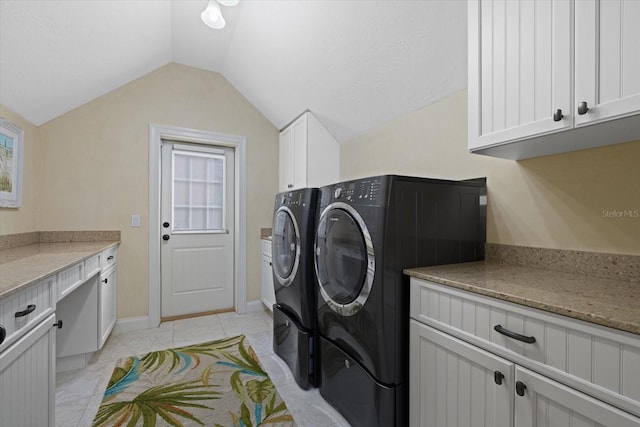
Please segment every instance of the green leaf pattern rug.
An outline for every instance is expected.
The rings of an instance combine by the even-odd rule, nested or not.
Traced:
[[[120,359],[117,363],[93,423],[93,427],[118,426],[210,426],[215,427],[296,426],[292,417],[251,347],[245,343],[245,336],[239,336],[188,346],[153,352],[143,355]]]

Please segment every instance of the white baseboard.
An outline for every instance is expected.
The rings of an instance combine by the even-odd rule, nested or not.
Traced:
[[[149,329],[149,321],[148,316],[140,316],[136,317],[133,317],[118,319],[113,331],[113,333],[118,333],[135,331]]]
[[[260,312],[265,310],[265,307],[262,301],[258,299],[258,300],[247,301],[246,304],[246,312],[249,313],[253,313]]]

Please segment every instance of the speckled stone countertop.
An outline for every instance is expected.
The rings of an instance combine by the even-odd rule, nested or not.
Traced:
[[[98,253],[105,249],[119,244],[119,242],[108,241],[110,242],[78,242],[56,243],[40,243],[0,250],[0,299],[5,297],[37,281]]]
[[[531,307],[640,335],[640,283],[628,281],[555,271],[490,261],[407,269],[403,272],[410,276]]]

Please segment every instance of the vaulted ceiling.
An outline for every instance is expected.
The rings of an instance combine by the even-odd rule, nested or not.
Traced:
[[[374,129],[383,123],[420,108],[466,87],[466,2],[461,0],[243,0],[235,7],[221,6],[228,25],[222,30],[209,29],[199,20],[207,2],[202,0],[0,0],[0,102],[38,126],[48,121],[172,61],[221,73],[279,130],[306,109],[311,110],[341,143]]]

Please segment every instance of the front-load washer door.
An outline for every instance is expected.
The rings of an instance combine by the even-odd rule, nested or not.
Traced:
[[[317,278],[321,296],[330,308],[337,313],[344,316],[350,316],[355,314],[363,307],[369,296],[375,271],[375,262],[374,251],[370,234],[362,217],[352,206],[341,202],[336,202],[331,204],[324,209],[319,219],[315,244],[315,265]]]
[[[272,262],[274,274],[278,282],[282,286],[289,286],[296,276],[299,264],[300,252],[300,234],[298,226],[294,216],[288,207],[282,206],[275,212],[272,234]]]

